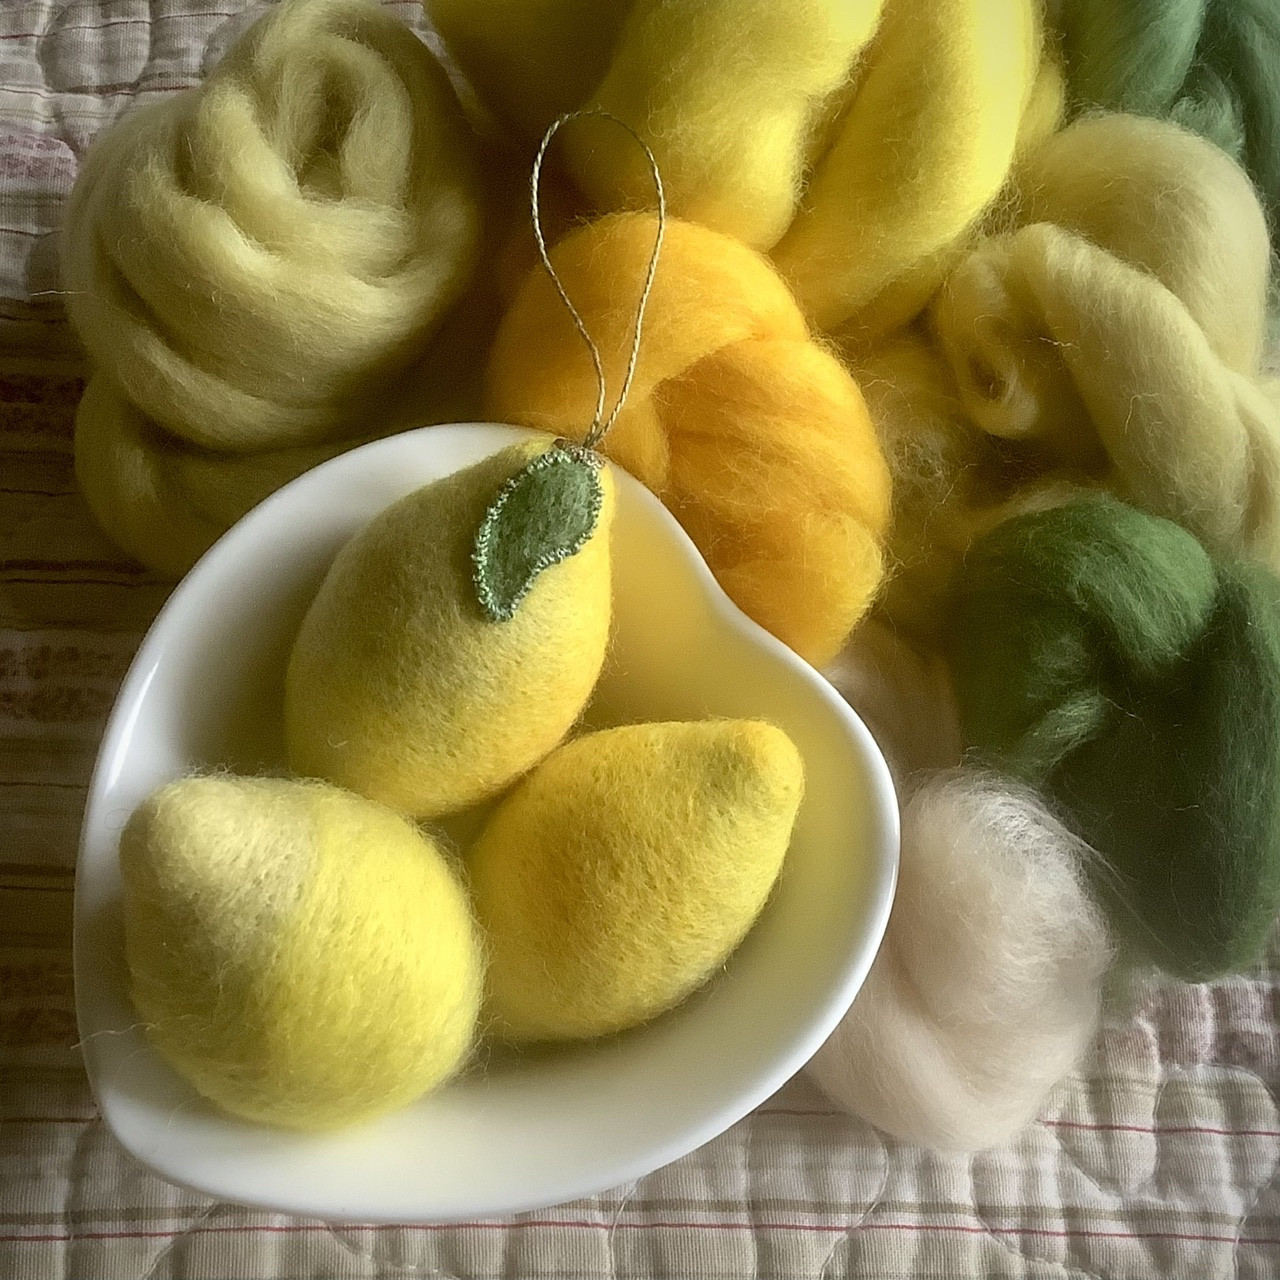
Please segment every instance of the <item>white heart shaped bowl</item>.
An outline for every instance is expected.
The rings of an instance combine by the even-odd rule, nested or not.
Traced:
[[[634,1180],[710,1140],[757,1106],[802,1067],[843,1017],[872,963],[887,921],[897,871],[897,809],[889,771],[864,725],[825,679],[731,604],[678,524],[646,489],[617,469],[617,512],[612,536],[615,618],[609,661],[586,718],[591,725],[720,716],[769,718],[792,735],[806,763],[806,794],[779,884],[754,928],[720,973],[684,1005],[644,1027],[600,1042],[522,1057],[499,1055],[407,1108],[373,1123],[322,1135],[271,1130],[228,1117],[194,1093],[149,1046],[130,1003],[124,955],[117,839],[128,816],[153,788],[199,767],[228,766],[240,772],[281,771],[284,758],[281,711],[284,665],[299,622],[339,547],[391,501],[534,433],[502,426],[470,424],[419,429],[354,450],[306,474],[264,502],[223,537],[175,590],[140,648],[109,721],[86,808],[76,885],[75,962],[78,1019],[89,1076],[106,1125],[135,1157],[164,1177],[216,1197],[324,1219],[381,1222],[448,1222],[546,1207]]]

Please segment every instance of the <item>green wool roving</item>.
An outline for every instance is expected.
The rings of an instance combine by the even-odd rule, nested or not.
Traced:
[[[1260,189],[1271,221],[1273,244],[1280,238],[1280,5],[1274,0],[1064,0],[1061,15],[1072,95],[1083,104],[1170,118],[1220,144],[1242,163]]]
[[[1009,520],[975,543],[960,576],[952,655],[966,738],[990,762],[1045,790],[1066,820],[1101,856],[1093,871],[1095,886],[1117,929],[1140,954],[1179,976],[1195,980],[1242,968],[1258,958],[1280,906],[1280,583],[1260,567],[1214,561],[1191,535],[1177,525],[1099,495]]]

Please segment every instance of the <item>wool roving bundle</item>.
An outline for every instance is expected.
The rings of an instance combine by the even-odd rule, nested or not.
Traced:
[[[726,591],[743,610],[814,663],[832,658],[880,585],[890,480],[859,389],[837,358],[809,339],[804,320],[786,286],[765,260],[738,241],[691,223],[669,219],[648,305],[632,390],[601,448],[661,497],[691,536]],[[580,440],[592,419],[598,386],[591,363],[551,281],[540,270],[529,274],[498,330],[486,375],[487,415]],[[598,346],[609,385],[619,386],[632,344],[635,301],[617,282],[643,279],[656,234],[655,217],[637,213],[608,216],[579,229],[553,248],[550,260]]]
[[[892,476],[892,514],[886,544],[886,582],[876,604],[876,612],[918,639],[935,643],[947,624],[948,595],[955,575],[974,537],[1012,514],[1061,501],[1075,490],[1069,476],[1047,465],[1039,447],[990,436],[970,420],[948,364],[934,343],[919,329],[906,329],[872,347],[852,354],[852,371],[861,387]]]
[[[1099,494],[1050,510],[1014,517],[975,542],[966,560],[957,591],[952,657],[966,738],[989,762],[1045,790],[1074,831],[1100,853],[1092,877],[1115,926],[1137,952],[1179,976],[1196,980],[1249,965],[1263,947],[1280,905],[1280,585],[1266,570],[1247,563],[1217,562],[1181,527]]]
[[[573,109],[603,109],[630,125],[653,151],[661,170],[669,211],[765,249],[777,241],[793,216],[821,120],[832,111],[859,54],[876,27],[883,0],[796,0],[782,7],[769,0],[641,0],[585,7],[575,0],[511,0],[488,7],[448,0],[426,0],[426,9],[485,101],[495,104],[515,127],[536,139],[557,114]],[[585,118],[565,135],[566,169],[601,213],[652,204],[650,172],[640,155],[618,147],[604,120]]]
[[[130,818],[121,840],[126,946],[132,994],[149,1038],[167,1061],[205,1097],[253,1122],[308,1130],[343,1125],[396,1109],[440,1083],[460,1066],[472,1045],[482,993],[483,963],[479,937],[464,889],[440,850],[409,821],[376,804],[324,784],[223,775],[180,779],[154,792]]]
[[[1244,164],[1262,192],[1275,234],[1280,234],[1280,8],[1271,0],[1063,0],[1060,17],[1073,93],[1083,104],[1167,117],[1211,139]]]
[[[882,21],[846,112],[836,127],[829,148],[815,165],[797,216],[772,254],[806,314],[821,330],[849,329],[862,339],[882,334],[919,312],[944,275],[947,251],[972,228],[1003,187],[1014,159],[1022,116],[1036,88],[1041,56],[1039,5],[1032,0],[887,0]],[[904,277],[910,277],[911,289],[892,289]]]
[[[494,623],[477,600],[472,557],[477,534],[498,491],[552,442],[510,447],[411,494],[380,513],[341,549],[301,624],[287,667],[285,694],[285,723],[290,767],[300,774],[321,777],[421,818],[447,814],[492,797],[549,753],[572,727],[590,696],[604,661],[611,620],[610,528],[615,492],[608,468],[601,471],[602,498],[593,533],[577,553],[539,573],[513,617]]]
[[[950,768],[961,764],[963,749],[958,709],[947,663],[936,652],[908,643],[894,627],[874,615],[857,628],[837,658],[823,670],[827,678],[862,718],[885,756],[895,780],[900,783],[918,771]]]
[[[977,1150],[1002,1142],[1036,1117],[1052,1087],[1076,1065],[1092,1039],[1100,1013],[1103,979],[1112,958],[1104,921],[1091,899],[1083,871],[1091,853],[1030,792],[994,776],[968,770],[920,775],[903,796],[901,858],[896,896],[884,941],[865,982],[841,1024],[809,1064],[808,1072],[837,1104],[894,1136],[932,1148]]]
[[[883,0],[803,0],[780,6],[773,0],[636,0],[619,36],[609,68],[586,103],[636,126],[658,160],[670,212],[733,236],[756,248],[767,249],[779,240],[796,211],[816,120],[849,79],[855,60],[877,25]],[[605,211],[643,206],[651,200],[651,178],[641,156],[609,144],[605,121],[587,118],[565,136],[568,170],[596,208]]]
[[[578,737],[551,754],[500,803],[466,859],[476,910],[489,947],[487,1001],[499,1034],[516,1041],[593,1038],[637,1025],[671,1008],[707,980],[739,944],[765,904],[785,858],[803,792],[803,760],[785,732],[763,721],[716,721],[627,725]]]
[[[405,26],[371,0],[284,0],[243,37],[200,87],[129,114],[103,136],[85,159],[68,209],[63,262],[71,316],[94,361],[116,379],[130,401],[163,428],[200,447],[251,450],[297,446],[362,433],[378,411],[389,375],[408,364],[465,285],[478,249],[480,215],[466,126],[446,73]]]
[[[276,489],[350,445],[346,443],[304,446],[253,454],[219,453],[190,445],[156,427],[129,403],[109,376],[99,371],[90,379],[77,410],[74,448],[77,483],[99,524],[119,546],[155,572],[179,578],[236,521]]]
[[[1247,177],[1212,145],[1166,122],[1112,115],[1082,120],[1054,138],[1028,161],[1023,177],[1024,215],[1031,225],[981,244],[952,274],[934,306],[934,321],[972,419],[993,435],[1033,441],[1053,465],[1077,467],[1148,511],[1180,521],[1217,549],[1248,552],[1280,566],[1280,398],[1258,372],[1264,334],[1269,255],[1264,218]]]

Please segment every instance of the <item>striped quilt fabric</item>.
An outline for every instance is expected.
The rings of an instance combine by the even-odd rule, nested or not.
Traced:
[[[133,104],[191,85],[263,6],[240,0],[4,0],[0,5],[0,1277],[24,1280],[367,1280],[411,1276],[458,1280],[692,1280],[991,1277],[1012,1280],[1274,1280],[1280,1269],[1280,945],[1255,972],[1196,987],[1156,980],[1117,993],[1090,1062],[1061,1086],[1041,1119],[1006,1146],[972,1157],[932,1153],[894,1142],[834,1110],[802,1075],[718,1140],[639,1182],[546,1212],[430,1228],[297,1219],[214,1201],[154,1177],[121,1149],[98,1117],[81,1065],[73,1005],[69,927],[78,826],[99,737],[123,674],[169,588],[125,557],[96,529],[74,485],[71,433],[82,381],[59,292],[56,231],[80,156],[100,130]],[[387,4],[425,36],[417,0]]]

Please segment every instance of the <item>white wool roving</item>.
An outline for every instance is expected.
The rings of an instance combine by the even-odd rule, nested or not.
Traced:
[[[284,0],[242,38],[200,87],[128,114],[89,151],[73,193],[65,226],[63,268],[72,320],[95,363],[113,376],[129,400],[159,426],[200,447],[252,451],[312,444],[362,433],[382,415],[389,376],[409,365],[464,287],[477,258],[481,216],[471,137],[444,69],[405,25],[371,0]]]
[[[909,644],[889,623],[875,618],[860,625],[824,674],[861,717],[879,745],[895,779],[902,781],[917,770],[949,768],[960,764],[964,748],[957,705],[947,664],[936,654]]]
[[[932,1148],[977,1150],[1002,1142],[1034,1118],[1052,1087],[1074,1067],[1095,1034],[1111,950],[1103,920],[1084,884],[1081,865],[1090,852],[1030,794],[995,776],[964,770],[919,775],[903,802],[901,874],[886,937],[865,984],[847,1015],[807,1069],[835,1103],[896,1137]]]

